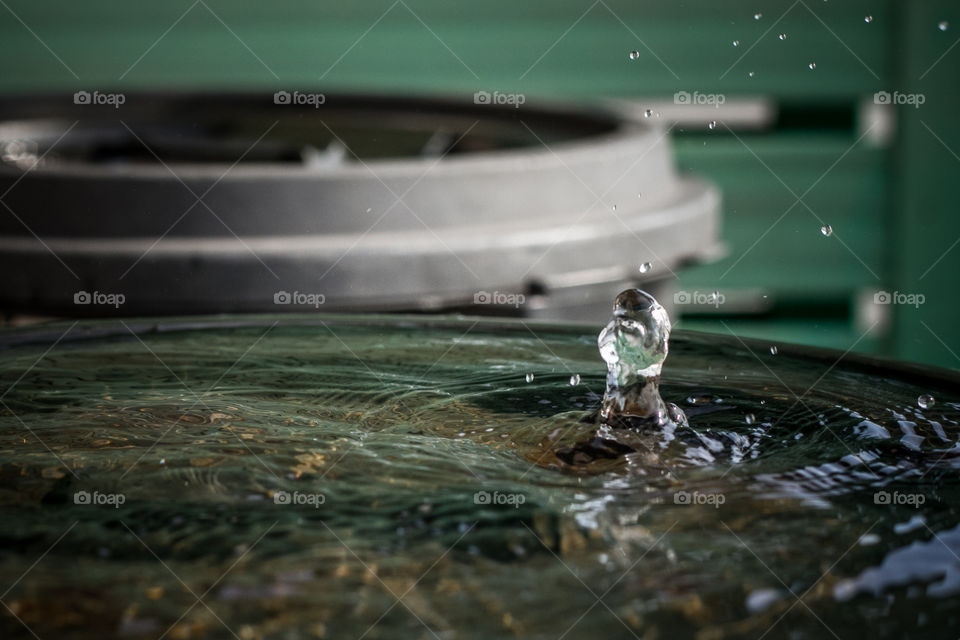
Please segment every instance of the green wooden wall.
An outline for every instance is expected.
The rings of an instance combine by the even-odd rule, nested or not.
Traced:
[[[860,350],[960,368],[957,276],[960,272],[960,223],[952,190],[960,171],[960,5],[948,1],[896,2],[890,0],[690,1],[555,0],[551,2],[412,0],[350,2],[179,0],[156,2],[7,0],[0,13],[0,92],[72,92],[76,90],[323,88],[471,96],[477,90],[521,92],[532,98],[670,97],[678,90],[770,99],[782,116],[759,131],[685,126],[674,132],[679,167],[708,176],[724,188],[726,259],[681,272],[682,288],[729,291],[764,290],[774,303],[765,313],[685,314],[682,326]],[[896,135],[887,143],[860,137],[864,123],[860,106],[878,91],[924,94],[922,107],[895,107]],[[890,323],[867,334],[860,296],[881,290],[924,294],[923,306],[890,305]],[[835,229],[829,238],[819,232],[822,221]]]

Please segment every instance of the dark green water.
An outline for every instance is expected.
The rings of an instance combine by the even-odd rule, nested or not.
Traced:
[[[597,331],[469,321],[286,317],[223,328],[130,332],[120,323],[80,323],[50,348],[71,324],[5,334],[0,369],[0,505],[0,637],[7,638],[546,638],[957,638],[960,619],[960,388],[954,378],[869,366],[837,353],[818,354],[727,337],[674,332],[661,386],[664,398],[685,408],[695,434],[628,436],[638,453],[570,466],[554,453],[589,436],[593,425],[581,419],[599,408],[606,370],[596,348]],[[937,398],[932,409],[917,406],[922,393]]]

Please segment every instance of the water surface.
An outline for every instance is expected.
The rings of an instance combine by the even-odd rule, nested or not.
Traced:
[[[786,346],[701,334],[674,332],[659,388],[665,400],[685,409],[691,431],[630,436],[637,453],[567,465],[555,452],[591,436],[607,371],[597,351],[597,328],[562,328],[520,323],[440,319],[287,317],[185,325],[95,322],[63,325],[4,334],[0,373],[0,499],[5,523],[0,531],[0,636],[7,638],[466,638],[741,638],[956,637],[960,605],[960,392],[955,378]],[[925,393],[936,399],[927,410],[916,402]]]

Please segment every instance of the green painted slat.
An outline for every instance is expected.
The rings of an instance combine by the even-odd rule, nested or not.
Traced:
[[[903,18],[901,92],[921,92],[927,99],[920,109],[900,109],[902,133],[896,167],[898,176],[896,205],[899,213],[894,222],[895,243],[892,252],[897,264],[896,290],[923,293],[927,300],[920,309],[904,306],[895,306],[894,346],[896,356],[960,369],[960,286],[960,219],[957,194],[960,172],[960,120],[957,116],[960,97],[960,46],[956,46],[960,27],[960,5],[954,2],[912,3]],[[949,23],[948,31],[940,31],[936,26],[941,20]]]
[[[453,3],[442,0],[347,3],[321,2],[190,2],[36,2],[12,0],[7,4],[80,78],[76,80],[30,32],[9,14],[0,23],[0,42],[9,55],[0,57],[0,91],[72,89],[79,86],[117,88],[168,86],[172,88],[318,86],[387,91],[471,93],[480,88],[525,92],[535,96],[623,96],[691,90],[802,96],[847,96],[875,91],[889,84],[896,57],[888,42],[895,26],[892,0],[836,3],[775,1],[760,3],[743,1],[643,2],[612,0],[592,4],[586,1]],[[642,55],[632,63],[626,54],[636,48]],[[143,54],[141,62],[121,80],[123,73]],[[875,16],[870,24],[863,22],[866,12]],[[752,19],[761,4],[763,19]]]
[[[807,136],[771,135],[739,141],[730,136],[703,136],[679,138],[676,145],[679,167],[712,178],[723,190],[725,211],[723,236],[731,255],[716,263],[686,269],[680,273],[682,286],[699,289],[762,287],[789,295],[851,295],[860,288],[882,287],[889,271],[885,251],[889,230],[876,221],[887,208],[886,185],[887,155],[884,150],[862,146],[848,152],[855,139],[844,135]],[[820,232],[821,222],[802,203],[793,206],[796,200],[780,180],[799,196],[816,184],[802,199],[820,218],[834,228],[834,236],[824,237]]]
[[[704,331],[726,335],[736,335],[769,341],[771,345],[782,345],[786,343],[803,344],[836,349],[845,351],[854,345],[859,353],[882,354],[883,350],[880,342],[871,338],[864,338],[845,319],[759,320],[724,319],[722,325],[719,320],[685,318],[677,323],[677,328]]]

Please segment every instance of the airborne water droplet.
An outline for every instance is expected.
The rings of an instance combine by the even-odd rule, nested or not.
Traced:
[[[645,109],[644,117],[647,118],[651,117],[653,115],[653,111],[651,109],[647,109],[646,111]]]
[[[717,125],[717,123],[714,119],[714,121],[710,121],[708,124],[708,128],[711,130],[715,129]]]
[[[785,33],[781,33],[778,37],[781,41],[785,40],[787,36]]]
[[[808,68],[811,70],[817,69],[816,68],[816,63],[811,62],[811,63],[808,64]]]
[[[734,47],[738,47],[740,43],[739,40],[734,40],[732,43]]]
[[[616,212],[617,210],[617,206],[615,203],[611,208],[613,212]]]
[[[639,272],[643,274],[649,272],[653,265],[649,262],[643,262],[639,267]]]
[[[864,21],[867,23],[871,23],[873,21],[873,17],[872,15],[868,15],[864,17]]]
[[[746,414],[745,417],[745,422],[747,425],[751,425],[755,423],[755,418],[754,414]]]
[[[754,14],[754,19],[756,20],[760,20],[762,16],[762,13],[761,13],[757,12],[759,13]]]
[[[773,355],[777,355],[778,351],[778,347],[776,345],[772,345],[769,350],[772,356]]]
[[[944,32],[948,29],[949,25],[950,24],[946,21],[940,21],[938,25],[939,30]]]
[[[532,373],[527,373],[525,376],[525,380],[528,384],[529,383],[533,382],[535,375]]]
[[[920,407],[924,409],[929,409],[935,405],[935,398],[931,395],[926,394],[918,396],[917,402]]]
[[[581,379],[579,374],[575,374],[570,377],[569,384],[571,386],[575,386],[579,384]]]
[[[828,237],[832,235],[833,231],[832,227],[829,225],[823,225],[821,228],[821,232],[823,235]]]
[[[629,59],[632,60],[637,60],[640,56],[640,55],[639,51],[634,50],[629,53]]]
[[[755,74],[755,72],[751,71],[749,73],[748,71],[748,76],[752,78]]]

